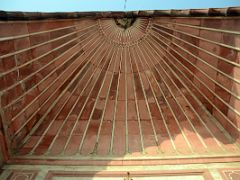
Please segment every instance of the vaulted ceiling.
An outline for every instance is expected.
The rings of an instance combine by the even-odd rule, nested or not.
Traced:
[[[1,104],[1,114],[6,142],[14,157],[54,158],[76,157],[81,158],[90,156],[95,158],[130,157],[188,157],[234,155],[239,153],[239,129],[240,125],[239,86],[240,81],[239,74],[239,25],[239,19],[211,17],[203,18],[185,17],[159,17],[136,16],[127,18],[115,17],[104,17],[73,19],[18,21],[9,21],[5,23],[0,22]]]

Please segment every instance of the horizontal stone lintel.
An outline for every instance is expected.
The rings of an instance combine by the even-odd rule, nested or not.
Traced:
[[[156,10],[134,11],[129,11],[125,12],[121,11],[97,12],[54,12],[50,13],[44,12],[30,12],[10,11],[0,11],[0,20],[4,21],[5,20],[31,20],[54,19],[66,19],[89,18],[113,18],[136,17],[203,17],[214,16],[212,17],[219,16],[240,16],[240,7],[230,7],[226,8],[218,8],[198,9],[194,9],[172,10]]]

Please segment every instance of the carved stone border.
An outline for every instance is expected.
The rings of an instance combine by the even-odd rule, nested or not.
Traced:
[[[219,171],[221,175],[224,180],[239,180],[240,178],[240,168],[229,168],[225,169],[220,169]]]
[[[17,179],[26,180],[34,180],[38,173],[38,171],[22,170],[12,170],[12,173],[8,176],[7,180],[19,180]]]
[[[188,158],[176,158],[162,159],[158,158],[154,159],[124,159],[120,160],[108,159],[95,160],[79,159],[35,159],[31,158],[27,159],[21,158],[13,158],[8,161],[8,164],[21,164],[26,165],[30,164],[37,165],[41,164],[50,165],[80,165],[87,166],[91,165],[100,166],[125,166],[146,165],[173,165],[180,164],[178,165],[185,164],[196,164],[217,163],[238,162],[240,162],[240,156],[235,156],[225,157],[222,156],[218,157],[210,157]]]
[[[202,176],[205,180],[211,180],[213,179],[211,175],[208,170],[202,169],[204,170],[179,170],[169,171],[171,170],[163,171],[134,171],[130,172],[120,171],[115,171],[109,172],[111,171],[95,172],[86,172],[66,171],[49,171],[45,178],[45,180],[50,180],[54,178],[55,177],[124,177],[128,177],[128,172],[130,176],[130,178],[133,177],[158,177],[177,176],[183,176],[198,175]]]

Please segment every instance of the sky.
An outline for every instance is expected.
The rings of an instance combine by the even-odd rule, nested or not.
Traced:
[[[9,11],[27,11],[56,12],[83,11],[119,11],[142,10],[153,10],[176,9],[192,9],[196,8],[227,7],[240,6],[240,0],[127,0],[126,10],[124,8],[124,4],[125,0],[0,0],[0,10]]]

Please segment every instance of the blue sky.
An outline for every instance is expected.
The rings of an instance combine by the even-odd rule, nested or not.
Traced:
[[[67,11],[124,11],[124,0],[0,0],[0,10],[13,11],[40,11],[44,12]],[[157,10],[164,9],[180,9],[199,8],[222,7],[240,6],[240,0],[127,0],[127,6],[126,10],[148,10],[159,9]]]

